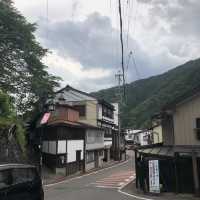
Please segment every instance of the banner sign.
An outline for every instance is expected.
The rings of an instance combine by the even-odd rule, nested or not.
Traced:
[[[159,172],[159,161],[157,160],[149,160],[149,189],[151,193],[160,193],[160,187]]]
[[[39,123],[42,125],[47,123],[50,117],[51,113],[45,113],[42,118],[41,122]]]

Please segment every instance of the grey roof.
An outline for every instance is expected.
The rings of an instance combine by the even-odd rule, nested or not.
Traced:
[[[95,101],[96,100],[97,102],[97,99],[89,94],[75,89],[69,86],[67,86],[61,90],[59,90],[56,94],[56,100],[59,100],[61,94],[63,98],[64,96],[65,101],[68,102],[80,101],[87,100]]]
[[[66,87],[62,89],[57,92],[56,91],[56,95],[55,100],[58,101],[61,97],[66,103],[68,102],[72,102],[89,101],[97,101],[97,102],[106,106],[109,107],[114,110],[114,106],[110,103],[106,101],[103,99],[99,99],[94,96],[90,94],[76,89],[68,85]]]

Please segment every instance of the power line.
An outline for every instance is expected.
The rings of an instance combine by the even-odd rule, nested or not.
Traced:
[[[132,63],[136,73],[137,79],[140,79],[140,75],[136,62],[134,55],[132,51],[130,51],[128,57],[127,65],[126,68],[126,72],[127,72],[129,67],[130,61],[131,59],[132,61]]]
[[[133,52],[131,55],[134,68],[135,68],[136,74],[138,78],[139,79],[140,79],[140,75],[136,62]]]

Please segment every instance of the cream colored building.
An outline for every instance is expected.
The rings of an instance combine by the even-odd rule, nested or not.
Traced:
[[[174,143],[177,145],[200,145],[200,134],[199,130],[200,130],[199,124],[200,118],[200,94],[197,94],[183,101],[176,105],[173,116],[174,128]]]
[[[198,92],[191,95],[187,97],[180,99],[168,106],[165,110],[165,116],[162,123],[163,128],[162,128],[164,140],[165,144],[183,146],[200,146],[200,93]]]

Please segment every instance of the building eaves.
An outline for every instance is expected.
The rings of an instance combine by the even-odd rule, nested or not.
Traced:
[[[60,93],[64,91],[67,91],[72,90],[87,96],[90,97],[91,97],[97,100],[98,99],[94,96],[86,92],[84,92],[80,90],[74,88],[69,85],[67,85],[67,86],[63,88],[56,92],[56,94]]]
[[[84,92],[80,90],[74,88],[69,85],[67,85],[67,86],[63,88],[56,92],[56,94],[60,93],[64,91],[68,91],[71,90],[87,96],[93,98],[98,101],[98,103],[106,106],[113,110],[115,109],[113,105],[112,104],[108,102],[103,99],[98,98],[93,95],[86,92]]]

